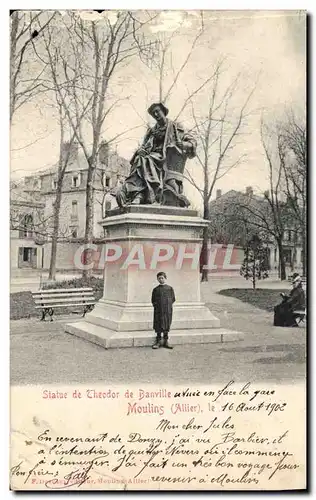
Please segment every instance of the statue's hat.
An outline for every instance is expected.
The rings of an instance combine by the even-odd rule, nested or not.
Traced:
[[[165,116],[167,116],[169,111],[167,107],[162,103],[160,102],[156,103],[153,103],[147,110],[150,115],[153,116],[153,111],[156,107],[160,107],[162,110]]]

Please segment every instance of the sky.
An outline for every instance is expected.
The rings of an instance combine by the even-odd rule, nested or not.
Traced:
[[[167,102],[170,119],[175,118],[189,94],[199,87],[212,72],[218,60],[225,58],[219,82],[219,93],[223,92],[239,74],[238,84],[230,103],[231,120],[235,119],[242,105],[253,90],[247,120],[229,161],[232,163],[241,156],[245,155],[244,161],[219,180],[215,187],[225,192],[231,189],[244,190],[246,186],[253,186],[257,192],[267,189],[268,176],[260,138],[260,118],[263,112],[266,121],[273,124],[290,106],[299,113],[304,112],[306,76],[305,59],[305,14],[299,11],[203,11],[204,30]],[[150,103],[158,100],[158,85],[157,72],[148,68],[137,57],[116,72],[111,91],[124,100],[117,106],[103,132],[105,138],[110,139],[125,130],[130,130],[115,143],[119,154],[129,159],[141,141],[147,123],[153,124],[145,111]],[[42,95],[23,106],[14,117],[11,129],[11,178],[19,178],[49,167],[57,161],[59,149],[59,128],[53,108]],[[168,63],[172,60],[173,72],[177,72],[187,56],[195,36],[200,28],[200,14],[196,11],[161,11],[152,25],[147,27],[148,33],[166,39],[177,30],[168,50]],[[193,100],[195,113],[201,119],[206,115],[210,89],[208,85]],[[187,106],[178,119],[189,129],[194,125],[191,106]],[[197,183],[201,185],[202,171],[198,161],[192,160],[187,165]],[[185,189],[193,205],[198,207],[202,201],[195,188],[186,182]],[[173,75],[170,67],[164,78],[165,91],[172,81]],[[210,155],[210,162],[216,162],[217,157],[215,149]],[[87,24],[92,14],[86,13]]]

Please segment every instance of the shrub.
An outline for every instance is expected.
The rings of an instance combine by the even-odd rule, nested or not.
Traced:
[[[240,270],[240,274],[245,277],[246,280],[250,279],[252,282],[253,290],[255,290],[257,281],[259,280],[268,278],[268,271],[267,248],[263,244],[261,240],[258,235],[254,235],[247,243],[247,245],[244,249],[245,257]]]
[[[33,299],[30,291],[24,291],[22,292],[10,293],[10,320],[16,320],[26,318],[36,317],[38,314],[35,308]]]
[[[43,289],[55,289],[80,288],[89,287],[93,289],[96,300],[98,300],[102,297],[103,293],[104,280],[101,278],[93,277],[88,278],[75,278],[70,280],[58,281],[44,284]]]

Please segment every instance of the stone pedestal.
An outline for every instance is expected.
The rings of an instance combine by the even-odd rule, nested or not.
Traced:
[[[202,231],[207,223],[193,210],[171,207],[132,205],[124,209],[115,209],[101,222],[107,233],[106,243],[100,256],[99,265],[104,266],[104,294],[91,313],[87,314],[84,321],[66,325],[66,331],[106,347],[130,347],[138,345],[150,345],[154,339],[154,333],[152,329],[153,317],[153,308],[151,302],[152,289],[158,284],[156,276],[159,271],[164,271],[167,275],[167,282],[175,289],[176,301],[174,305],[172,327],[170,337],[173,344],[182,343],[223,341],[225,336],[232,341],[240,337],[239,333],[220,330],[220,322],[201,301],[199,259],[202,242]]]

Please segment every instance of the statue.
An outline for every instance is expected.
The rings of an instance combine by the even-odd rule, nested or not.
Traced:
[[[137,150],[130,161],[131,165],[130,173],[116,193],[116,200],[120,207],[131,204],[157,204],[182,207],[186,207],[191,204],[183,193],[183,172],[187,158],[194,158],[196,154],[196,142],[192,135],[185,132],[181,125],[167,118],[169,110],[161,103],[154,103],[148,108],[148,112],[157,122],[155,126],[147,131],[141,147]]]

